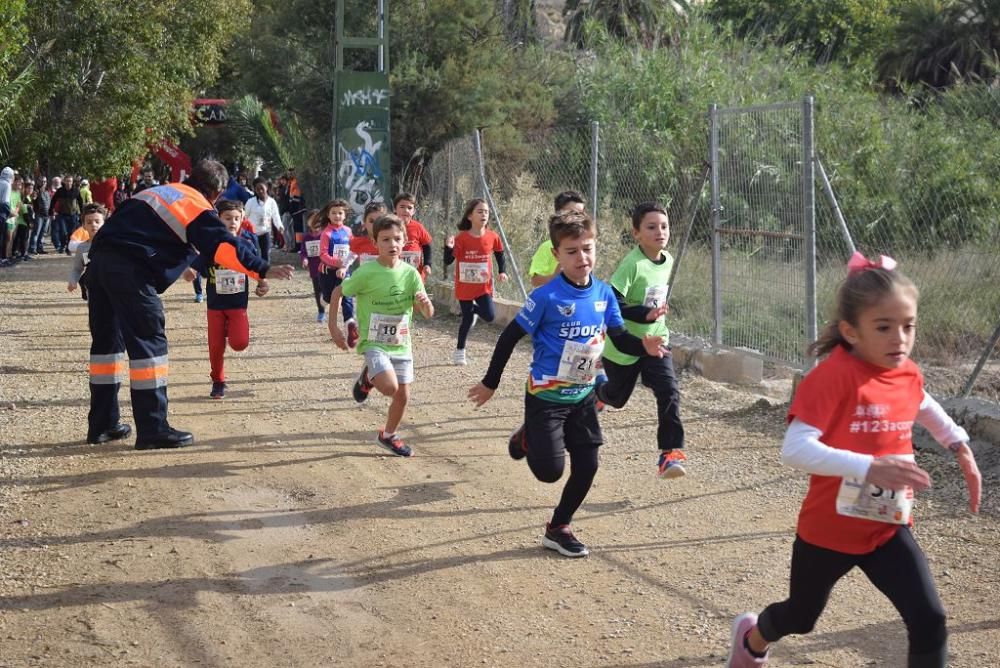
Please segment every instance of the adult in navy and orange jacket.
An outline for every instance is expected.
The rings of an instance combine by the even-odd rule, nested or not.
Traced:
[[[221,163],[205,160],[196,165],[188,182],[149,187],[128,200],[111,216],[93,240],[89,258],[89,322],[92,339],[90,361],[90,384],[91,400],[87,441],[95,444],[125,438],[132,429],[121,421],[117,397],[127,352],[133,413],[137,429],[136,449],[175,448],[193,443],[192,434],[171,428],[167,421],[167,386],[168,364],[164,311],[158,293],[165,292],[197,255],[195,251],[223,266],[256,278],[291,278],[292,266],[273,266],[253,254],[227,231],[212,205],[226,185],[228,175]]]

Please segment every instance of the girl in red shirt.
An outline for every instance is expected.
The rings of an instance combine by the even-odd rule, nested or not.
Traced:
[[[909,356],[914,345],[918,294],[913,282],[895,270],[896,262],[884,256],[874,263],[856,252],[850,262],[848,276],[838,292],[836,313],[809,352],[819,356],[829,354],[798,386],[787,417],[789,424],[782,450],[782,462],[811,473],[808,492],[801,508],[792,554],[789,598],[766,607],[760,616],[747,612],[734,619],[728,666],[735,668],[767,665],[769,646],[786,635],[811,632],[835,583],[857,566],[900,612],[908,632],[908,667],[913,668],[944,668],[947,656],[946,616],[924,555],[910,531],[913,494],[930,486],[930,476],[913,461],[912,426],[916,421],[956,456],[968,486],[971,512],[978,512],[982,480],[965,432],[948,417],[937,402],[924,391],[923,375]]]
[[[477,318],[492,322],[496,316],[492,295],[493,291],[491,253],[496,260],[499,281],[507,281],[502,243],[498,235],[487,228],[490,212],[487,202],[482,199],[473,199],[467,204],[462,219],[458,224],[460,234],[447,238],[444,253],[444,266],[456,261],[454,285],[455,295],[461,307],[462,317],[458,333],[457,347],[453,356],[453,364],[463,365],[467,363],[465,351],[467,337]]]
[[[386,213],[386,205],[382,202],[370,202],[365,206],[363,218],[364,235],[359,234],[351,237],[350,248],[352,258],[357,260],[359,265],[376,260],[378,256],[378,250],[374,240],[372,228],[374,221]]]

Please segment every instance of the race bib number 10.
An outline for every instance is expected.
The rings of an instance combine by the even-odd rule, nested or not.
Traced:
[[[408,315],[388,315],[373,313],[370,317],[368,332],[368,340],[386,345],[397,346],[405,345],[409,339]]]

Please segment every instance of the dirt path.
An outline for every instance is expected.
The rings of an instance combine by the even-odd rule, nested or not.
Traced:
[[[685,374],[681,381],[693,474],[677,482],[655,479],[655,416],[640,390],[626,410],[603,416],[607,440],[595,488],[573,526],[593,551],[588,559],[567,560],[539,547],[539,536],[560,488],[537,482],[506,454],[505,437],[521,417],[521,390],[529,347],[522,344],[494,401],[476,411],[461,399],[484,369],[497,331],[483,326],[473,333],[468,368],[449,366],[456,320],[447,316],[416,327],[417,380],[403,433],[418,455],[409,460],[383,456],[371,441],[387,405],[380,397],[359,408],[349,396],[359,359],[333,350],[323,326],[316,325],[307,276],[279,286],[269,298],[251,300],[251,349],[228,357],[229,392],[224,402],[210,401],[203,305],[193,304],[186,283],[166,293],[171,362],[171,422],[196,433],[196,446],[176,452],[136,452],[128,444],[83,445],[88,393],[86,311],[78,296],[66,294],[63,280],[69,259],[49,256],[0,276],[0,666],[556,666],[691,667],[723,665],[732,615],[783,597],[795,518],[806,480],[777,461],[784,408],[757,404],[759,396]],[[957,466],[933,450],[919,457],[937,484],[919,499],[917,536],[928,553],[950,616],[953,667],[1000,666],[1000,504],[993,495],[1000,472],[1000,454],[977,444],[988,492],[980,518],[967,514]],[[901,666],[906,633],[895,612],[863,577],[853,573],[837,589],[814,634],[784,641],[774,654],[774,666]]]

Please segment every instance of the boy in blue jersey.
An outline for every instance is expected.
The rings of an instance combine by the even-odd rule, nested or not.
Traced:
[[[591,276],[596,260],[595,224],[585,212],[570,212],[553,216],[548,224],[554,253],[562,272],[551,281],[533,291],[520,312],[499,337],[490,365],[481,383],[470,389],[468,396],[478,407],[490,399],[498,386],[504,368],[518,340],[530,333],[535,350],[526,387],[524,424],[510,437],[509,450],[512,459],[526,458],[534,476],[544,482],[558,482],[565,468],[565,452],[569,452],[571,472],[541,543],[567,557],[585,557],[590,551],[570,531],[570,521],[589,491],[598,467],[598,447],[603,443],[593,389],[596,376],[599,372],[606,333],[619,349],[635,355],[663,356],[663,338],[656,336],[637,337],[627,332],[612,288]]]

